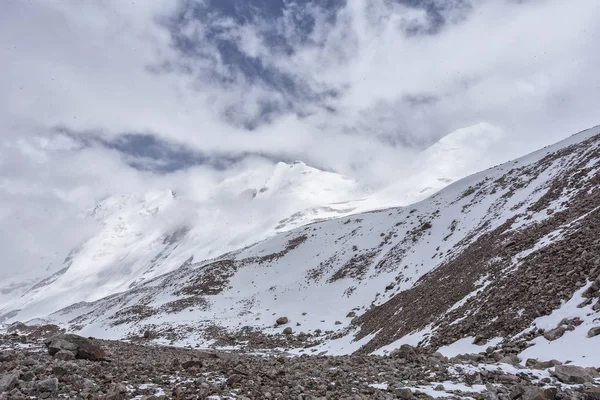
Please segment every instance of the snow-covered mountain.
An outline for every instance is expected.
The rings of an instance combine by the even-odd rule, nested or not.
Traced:
[[[367,194],[356,182],[338,174],[318,170],[300,162],[292,164],[281,163],[251,170],[225,180],[208,194],[197,198],[179,196],[170,189],[141,194],[137,193],[107,198],[87,213],[87,219],[94,221],[99,228],[94,235],[71,251],[53,274],[33,284],[29,281],[3,292],[2,307],[4,312],[20,309],[19,318],[29,318],[42,315],[78,301],[92,301],[135,286],[144,281],[173,270],[189,259],[206,259],[256,242],[277,232],[320,218],[319,210],[315,209],[304,215],[301,210],[315,205],[361,197]]]
[[[273,235],[314,222],[385,207],[410,204],[425,197],[459,178],[491,164],[494,160],[484,155],[503,138],[501,132],[490,124],[479,124],[449,134],[416,157],[413,163],[393,177],[397,182],[390,187],[375,191],[339,174],[319,170],[303,163],[264,165],[227,178],[215,187],[193,188],[183,196],[168,189],[108,197],[87,213],[81,221],[90,227],[91,235],[82,235],[83,241],[64,254],[57,252],[45,261],[46,267],[35,274],[36,269],[25,279],[19,276],[4,280],[0,286],[0,321],[39,317],[78,301],[92,301],[131,288],[157,276],[174,270],[188,260],[204,260],[250,245]]]
[[[309,224],[274,236],[253,245],[206,260],[181,257],[179,268],[121,292],[93,302],[79,302],[44,318],[85,335],[112,338],[148,338],[160,343],[198,346],[213,345],[257,348],[280,347],[292,352],[383,353],[406,343],[433,346],[446,353],[485,351],[486,346],[501,346],[522,356],[573,360],[579,365],[596,365],[600,359],[600,328],[600,301],[600,126],[532,154],[464,178],[416,204],[370,212]]]

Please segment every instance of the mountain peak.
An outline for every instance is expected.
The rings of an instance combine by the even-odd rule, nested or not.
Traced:
[[[126,291],[90,304],[78,304],[51,315],[48,320],[69,326],[84,335],[101,336],[114,325],[119,326],[118,335],[137,335],[142,328],[154,329],[160,343],[162,332],[177,332],[172,344],[205,346],[219,343],[219,337],[201,336],[209,325],[240,339],[236,346],[245,346],[249,333],[277,339],[284,332],[275,316],[300,324],[309,336],[289,353],[302,354],[307,339],[316,351],[331,354],[383,354],[406,343],[430,347],[451,354],[467,344],[470,352],[478,353],[488,345],[520,351],[532,358],[548,357],[585,364],[600,358],[595,339],[584,336],[600,317],[597,258],[598,239],[595,234],[599,221],[600,128],[577,136],[517,160],[469,176],[410,207],[397,207],[318,222],[274,235],[267,239],[212,259],[180,257],[180,267]],[[540,327],[548,331],[560,330],[561,341],[546,339]],[[265,213],[275,212],[282,197],[273,203],[266,202]],[[200,241],[185,243],[192,248]],[[584,339],[590,345],[578,345]]]

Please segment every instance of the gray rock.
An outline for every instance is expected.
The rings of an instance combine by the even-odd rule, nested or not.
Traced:
[[[91,340],[74,334],[61,334],[50,338],[44,341],[50,355],[54,355],[61,351],[69,351],[75,354],[75,357],[79,359],[85,359],[93,361],[97,361],[104,360],[107,355],[105,351]]]
[[[47,340],[46,345],[50,355],[54,355],[61,351],[69,351],[75,353],[78,347],[75,343],[68,341],[60,337],[53,338]]]
[[[414,396],[412,392],[409,388],[399,388],[401,389],[396,389],[395,392],[394,392],[397,397],[404,400],[410,400],[414,399]]]
[[[509,397],[512,400],[514,400],[522,397],[525,391],[525,387],[522,385],[516,385],[510,390]]]
[[[556,388],[550,388],[544,389],[532,386],[526,386],[518,385],[519,389],[518,392],[520,393],[519,397],[523,400],[555,400],[557,392]]]
[[[508,355],[510,356],[505,356],[501,358],[498,362],[501,363],[509,364],[515,366],[520,366],[520,361],[518,357],[514,355]]]
[[[54,354],[54,358],[64,361],[69,361],[75,359],[75,353],[72,351],[65,350],[61,350]]]
[[[13,372],[8,374],[0,375],[0,392],[6,392],[12,390],[16,385],[18,381],[20,373],[18,372]]]
[[[560,326],[556,328],[546,332],[542,336],[549,341],[553,341],[563,336],[564,334],[567,330],[567,328],[563,326]]]
[[[410,345],[406,344],[404,344],[400,346],[400,348],[395,350],[390,353],[390,356],[395,358],[412,359],[416,357],[416,352],[414,347]]]
[[[83,385],[84,391],[91,392],[95,392],[97,389],[98,391],[98,386],[96,383],[89,379],[85,378],[83,382]]]
[[[38,391],[42,392],[43,393],[56,393],[58,390],[58,379],[56,378],[49,378],[51,379],[46,379],[38,382],[36,386],[37,386]]]
[[[292,328],[291,327],[287,327],[283,330],[283,334],[287,335],[291,335],[293,332]]]
[[[490,391],[488,391],[484,393],[484,400],[499,400],[499,398],[497,394]]]
[[[595,369],[591,368],[585,368],[572,365],[561,365],[555,367],[553,374],[558,380],[564,383],[573,384],[582,384],[588,382],[593,383],[595,378],[600,376],[600,375]]]
[[[526,363],[526,367],[536,369],[546,369],[554,367],[562,364],[560,361],[556,360],[544,361],[540,361],[536,359],[527,359]]]
[[[596,327],[594,327],[589,330],[587,334],[588,337],[594,337],[600,335],[600,326]]]

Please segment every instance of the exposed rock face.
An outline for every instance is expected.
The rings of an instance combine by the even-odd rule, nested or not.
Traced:
[[[73,334],[61,334],[51,337],[45,341],[46,346],[50,355],[59,355],[60,358],[65,359],[69,358],[67,353],[71,353],[76,359],[84,359],[94,361],[99,361],[105,359],[107,355],[104,349],[89,339]]]

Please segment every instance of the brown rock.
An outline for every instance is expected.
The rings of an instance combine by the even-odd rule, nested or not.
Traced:
[[[600,387],[593,387],[595,388],[590,388],[584,391],[585,396],[585,400],[600,400]]]
[[[233,374],[227,378],[226,383],[230,386],[232,386],[236,384],[239,384],[242,380],[243,379],[241,375],[237,374]]]
[[[201,361],[199,360],[190,360],[185,362],[184,362],[180,365],[185,369],[191,369],[189,368],[196,367],[201,368],[203,365]]]
[[[484,345],[487,341],[487,339],[485,337],[481,336],[476,336],[472,343],[475,345]]]

